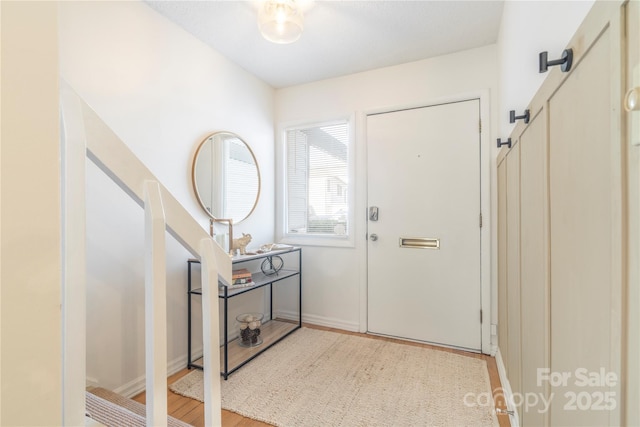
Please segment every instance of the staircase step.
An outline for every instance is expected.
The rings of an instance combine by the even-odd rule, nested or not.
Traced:
[[[146,427],[146,409],[145,405],[127,398],[111,391],[100,387],[95,387],[86,391],[86,408],[87,416],[96,421],[109,427]],[[166,424],[170,427],[189,427],[189,425],[168,415]]]

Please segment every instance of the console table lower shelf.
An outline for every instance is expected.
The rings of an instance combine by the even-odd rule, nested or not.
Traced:
[[[244,347],[239,344],[239,338],[232,340],[225,346],[220,346],[220,371],[225,380],[231,374],[271,347],[279,342],[300,328],[298,323],[285,320],[281,320],[275,319],[262,324],[260,335],[263,341],[260,345],[252,347]],[[203,359],[202,357],[189,364],[189,368],[203,369]],[[227,358],[224,353],[227,350]],[[227,366],[224,365],[226,360]]]
[[[249,286],[229,286],[219,285],[218,298],[221,303],[222,343],[220,350],[220,373],[224,379],[257,356],[302,326],[302,288],[301,273],[302,269],[301,248],[290,247],[261,254],[247,254],[233,257],[232,263],[234,268],[251,261],[262,262],[261,273],[252,273]],[[253,292],[259,289],[264,290],[264,315],[266,319],[260,326],[259,337],[252,336],[251,341],[258,339],[261,343],[250,346],[240,346],[240,337],[233,339],[229,335],[229,307],[230,301],[241,295]],[[191,352],[192,336],[192,297],[202,297],[202,288],[192,288],[192,267],[201,263],[195,259],[188,259],[188,266],[188,354],[188,368],[204,369],[202,357],[193,361]],[[277,310],[274,310],[274,302],[278,297],[278,289],[297,300],[297,319],[293,320],[287,314],[287,318],[279,318]],[[279,260],[279,268],[273,271],[268,269],[278,264],[275,260]],[[291,288],[294,284],[297,289],[297,296]],[[249,263],[246,268],[252,268]],[[245,336],[246,342],[250,340]]]

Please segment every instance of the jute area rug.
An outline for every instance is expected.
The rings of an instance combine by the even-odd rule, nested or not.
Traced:
[[[435,350],[369,338],[312,329],[302,328],[230,376],[227,381],[222,380],[222,407],[247,417],[281,427],[378,426],[498,426],[492,401],[483,406],[475,404],[479,395],[490,396],[491,388],[486,362],[483,360]],[[202,401],[204,396],[202,371],[193,371],[169,387],[176,393]]]

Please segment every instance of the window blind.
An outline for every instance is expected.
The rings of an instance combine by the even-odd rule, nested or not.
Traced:
[[[287,184],[287,233],[345,236],[349,233],[348,215],[349,187],[349,163],[348,154],[349,136],[348,121],[334,124],[292,129],[286,130]]]

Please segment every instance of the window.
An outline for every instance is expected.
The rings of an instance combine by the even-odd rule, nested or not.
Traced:
[[[348,121],[285,129],[285,156],[286,160],[285,201],[284,211],[285,219],[285,237],[304,236],[329,237],[333,239],[348,239],[351,233],[350,212],[351,189],[349,185],[351,172],[350,149],[350,133]]]

